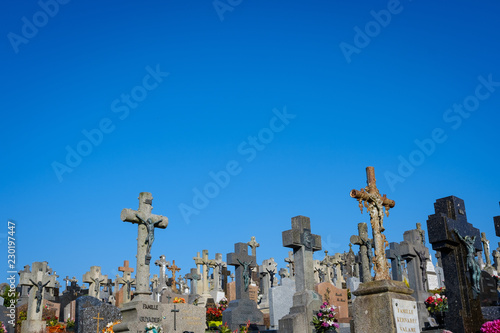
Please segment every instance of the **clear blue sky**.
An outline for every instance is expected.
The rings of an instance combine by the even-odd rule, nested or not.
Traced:
[[[7,219],[16,221],[16,271],[35,261],[46,261],[62,278],[68,275],[80,278],[93,265],[101,265],[104,273],[114,277],[125,259],[135,268],[137,226],[119,220],[122,208],[137,208],[139,191],[153,192],[154,213],[169,216],[169,228],[157,231],[152,253],[153,260],[163,254],[188,273],[196,253],[208,248],[210,257],[234,251],[235,242],[247,242],[254,235],[259,243],[258,262],[273,256],[282,268],[289,249],[282,247],[281,232],[290,228],[293,215],[310,216],[313,232],[322,236],[324,249],[332,253],[346,251],[359,222],[370,222],[367,212],[361,215],[355,200],[349,197],[349,190],[366,186],[365,166],[375,166],[379,190],[397,203],[384,223],[388,241],[402,241],[402,233],[421,221],[424,225],[436,199],[451,195],[465,199],[468,220],[487,234],[494,249],[499,239],[495,236],[492,217],[500,214],[498,127],[500,118],[499,3],[458,1],[452,3],[416,1],[230,1],[188,1],[110,1],[105,3],[73,0],[65,3],[5,0],[1,9],[2,121],[0,216],[4,226],[0,238],[4,256],[0,263],[0,272],[7,272]],[[210,192],[205,202],[194,195],[197,190]],[[213,175],[220,175],[219,185],[214,186]],[[219,173],[230,168],[229,178]],[[159,273],[154,265],[150,274]]]

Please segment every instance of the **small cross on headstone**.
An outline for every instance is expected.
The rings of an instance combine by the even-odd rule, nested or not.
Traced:
[[[99,311],[97,317],[93,317],[92,319],[96,319],[97,321],[97,328],[96,333],[99,333],[100,331],[100,327],[99,323],[101,319],[102,320],[105,319],[100,317],[100,314]]]
[[[164,216],[152,214],[152,202],[153,198],[150,192],[141,192],[139,195],[139,207],[137,211],[130,209],[123,209],[120,216],[122,221],[138,224],[137,251],[137,264],[136,283],[137,285],[135,294],[137,295],[138,299],[148,299],[151,292],[149,289],[150,263],[151,256],[150,252],[154,239],[154,232],[155,228],[160,228],[165,229],[168,225],[168,218]]]
[[[176,304],[174,304],[174,309],[173,309],[170,311],[174,313],[174,331],[176,331],[176,317],[177,313],[181,310],[177,309],[176,308]]]

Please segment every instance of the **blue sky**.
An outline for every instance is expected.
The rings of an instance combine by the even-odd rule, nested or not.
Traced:
[[[137,226],[119,220],[122,208],[138,209],[138,192],[152,192],[154,213],[169,217],[169,228],[157,231],[152,256],[164,255],[188,273],[196,253],[208,248],[210,258],[233,251],[235,242],[247,242],[254,235],[259,243],[258,263],[273,256],[281,269],[289,249],[282,247],[281,232],[291,227],[290,218],[299,214],[311,217],[312,232],[322,236],[324,249],[332,253],[347,251],[350,235],[357,233],[357,222],[370,222],[367,212],[361,215],[356,201],[349,197],[349,190],[366,186],[365,166],[375,166],[379,190],[397,203],[385,221],[387,241],[402,241],[402,234],[434,213],[434,200],[451,195],[464,199],[469,221],[486,233],[495,249],[496,245],[492,216],[500,215],[498,132],[500,101],[500,73],[498,65],[499,4],[488,2],[456,1],[452,4],[420,1],[244,1],[171,1],[47,2],[4,0],[1,15],[2,108],[1,219],[5,223],[0,238],[5,257],[0,262],[0,272],[7,272],[7,219],[16,221],[16,271],[35,261],[46,261],[62,278],[68,275],[79,278],[94,265],[102,266],[103,272],[114,277],[125,259],[135,268]],[[208,194],[206,200],[197,198],[196,192]],[[151,274],[159,273],[153,265]]]

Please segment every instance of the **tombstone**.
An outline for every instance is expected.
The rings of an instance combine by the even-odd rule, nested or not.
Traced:
[[[403,281],[403,271],[404,261],[402,257],[401,258],[401,253],[400,244],[396,242],[390,242],[389,245],[389,249],[386,250],[386,256],[391,262],[391,271],[392,279],[398,281]]]
[[[163,310],[163,321],[164,333],[184,332],[201,333],[205,333],[206,319],[206,311],[205,307],[182,303],[172,303],[168,304],[162,304]]]
[[[423,245],[424,243],[421,238],[422,234],[418,229],[404,231],[404,241],[399,244],[401,257],[405,260],[407,264],[409,285],[413,292],[412,296],[414,297],[417,303],[420,328],[424,328],[428,319],[429,315],[424,301],[431,295],[427,290],[427,262],[430,257],[428,248]]]
[[[293,297],[293,306],[288,314],[279,321],[279,327],[280,333],[312,333],[314,328],[311,321],[314,310],[319,310],[321,303],[321,298],[314,290],[313,252],[321,250],[321,237],[311,233],[311,229],[310,218],[303,216],[297,216],[292,218],[292,229],[282,232],[283,247],[288,247],[293,249],[293,253],[295,266],[295,274],[296,292]]]
[[[331,262],[331,256],[328,255],[328,251],[326,250],[324,251],[325,255],[324,258],[320,261],[318,266],[316,266],[316,261],[314,261],[315,263],[315,269],[318,273],[317,279],[316,281],[317,283],[326,282],[333,282],[333,281],[335,274],[332,263]]]
[[[486,237],[486,235],[483,231],[481,234],[481,241],[483,245],[486,262],[485,266],[483,269],[491,275],[495,274],[494,273],[494,269],[491,262],[490,242],[489,241]]]
[[[59,318],[63,318],[66,320],[70,318],[75,321],[76,302],[75,302],[78,297],[85,295],[80,286],[77,285],[77,279],[70,279],[66,282],[69,284],[63,294],[56,297],[56,302],[60,304],[61,310],[59,314]]]
[[[359,269],[356,269],[356,257],[354,252],[352,249],[352,245],[353,244],[349,243],[349,251],[346,253],[344,253],[344,257],[343,259],[345,263],[344,266],[346,270],[345,277],[345,278],[352,277],[358,277],[359,275]]]
[[[345,289],[338,288],[330,282],[323,282],[315,286],[315,291],[321,296],[323,301],[327,302],[331,305],[337,307],[335,316],[339,323],[349,323],[351,319],[349,316],[348,305],[348,299],[347,290]]]
[[[116,298],[117,302],[119,297],[119,302],[117,305],[121,307],[124,304],[126,304],[132,300],[132,287],[136,285],[136,280],[131,277],[131,275],[135,269],[129,266],[129,261],[124,259],[124,266],[119,267],[118,270],[123,273],[122,277],[116,276],[116,283],[119,285],[123,285],[123,289],[122,294]]]
[[[7,330],[6,333],[14,333],[15,331],[14,325],[15,321],[15,317],[9,317],[14,314],[12,313],[11,315],[10,309],[4,306],[3,307],[3,303],[1,303],[0,308],[0,322],[2,322]],[[11,323],[8,322],[10,321]]]
[[[438,288],[443,288],[445,287],[444,272],[442,267],[441,254],[440,252],[435,252],[435,256],[437,261],[435,268],[436,273],[438,282]]]
[[[368,237],[368,231],[366,223],[358,223],[358,235],[352,235],[349,242],[355,245],[359,245],[359,254],[361,266],[360,269],[360,276],[361,282],[368,282],[372,280],[370,265],[371,257],[371,252],[373,240]]]
[[[131,209],[123,209],[121,213],[121,221],[138,224],[136,277],[135,275],[136,287],[134,294],[134,298],[131,302],[124,304],[121,309],[121,313],[123,318],[122,322],[114,327],[114,332],[131,332],[135,333],[139,330],[143,330],[144,326],[143,319],[149,317],[160,318],[160,325],[162,316],[158,308],[159,303],[151,299],[151,292],[149,288],[150,276],[150,256],[151,247],[154,241],[154,233],[156,228],[160,228],[165,229],[168,225],[168,217],[157,215],[151,213],[153,196],[148,192],[141,192],[139,196],[139,209],[135,211]],[[157,310],[149,311],[154,308]]]
[[[213,275],[213,287],[210,292],[213,299],[217,303],[226,296],[223,290],[225,283],[222,281],[225,279],[224,275],[225,274],[226,278],[229,274],[227,270],[227,264],[222,261],[222,253],[215,253],[215,260],[212,261]],[[226,268],[226,272],[224,273],[224,268]]]
[[[288,269],[284,268],[281,268],[279,271],[280,281],[279,285],[282,285],[283,283],[283,279],[285,278],[289,278],[290,276]]]
[[[30,285],[23,285],[19,284],[16,289],[16,292],[20,293],[19,294],[19,298],[16,306],[20,306],[28,303],[29,297],[29,293]],[[19,271],[18,273],[19,275],[27,273],[31,273],[29,265],[25,265],[23,270]]]
[[[226,293],[227,295],[227,286],[228,282],[227,278],[230,277],[231,273],[227,268],[227,263],[223,262],[222,271],[222,276],[221,274],[222,282],[222,289],[225,295]]]
[[[360,279],[357,277],[350,277],[346,279],[346,284],[347,288],[351,293],[351,300],[353,300],[357,297],[352,293],[357,290],[360,284]]]
[[[187,279],[189,279],[191,284],[190,290],[190,294],[188,298],[188,303],[193,304],[194,301],[198,299],[199,295],[198,292],[198,282],[201,278],[196,268],[192,268],[189,274],[187,274]]]
[[[495,250],[493,252],[493,264],[494,268],[498,273],[500,270],[500,242],[498,243],[499,247]]]
[[[236,276],[235,287],[236,295],[236,299],[229,302],[227,309],[223,313],[223,322],[228,324],[228,327],[232,330],[239,329],[240,325],[245,325],[249,320],[252,325],[263,325],[263,314],[257,307],[256,302],[250,299],[249,291],[250,287],[250,267],[256,265],[256,257],[248,255],[248,244],[244,243],[235,243],[235,252],[227,254],[227,265],[235,266]]]
[[[481,277],[480,284],[481,290],[480,297],[481,307],[497,306],[498,304],[497,282],[496,282],[495,278],[486,271],[481,271]]]
[[[432,257],[429,253],[429,260],[427,260],[426,270],[427,274],[427,291],[439,289],[440,287],[437,274],[436,272],[436,268],[434,265],[432,261]]]
[[[21,328],[21,333],[38,333],[43,330],[45,330],[46,322],[42,319],[43,299],[44,292],[46,288],[53,288],[55,285],[55,275],[47,275],[47,262],[34,262],[32,265],[32,271],[28,272],[24,271],[20,272],[20,277],[19,284],[22,286],[32,286],[29,292],[29,296],[27,310],[27,318]]]
[[[172,274],[172,281],[173,279],[172,287],[172,291],[176,292],[177,290],[175,282],[176,280],[176,275],[181,269],[175,263],[175,259],[174,261],[173,259],[172,264],[168,269]]]
[[[479,330],[483,322],[479,297],[480,289],[480,269],[474,257],[475,252],[481,250],[479,230],[473,227],[467,220],[464,202],[461,198],[450,196],[436,200],[434,204],[435,214],[429,216],[427,223],[429,241],[440,256],[445,277],[446,289],[446,295],[448,299],[449,309],[445,317],[445,327],[452,332],[475,332]]]
[[[388,199],[385,195],[381,196],[376,186],[376,181],[373,167],[366,167],[367,186],[360,191],[354,190],[350,191],[350,196],[358,200],[361,212],[363,212],[363,206],[365,206],[370,215],[375,252],[373,261],[375,276],[373,281],[363,282],[355,292],[353,293],[356,297],[352,303],[353,313],[352,312],[353,319],[351,327],[356,332],[369,332],[378,333],[395,332],[397,325],[394,315],[393,299],[400,300],[414,302],[414,298],[410,296],[413,292],[403,282],[390,280],[389,267],[385,254],[385,237],[382,233],[385,229],[383,226],[383,216],[384,208],[387,215],[389,209],[395,207],[395,201]],[[366,260],[363,268],[366,269]],[[367,238],[366,233],[363,238]]]
[[[293,303],[293,296],[295,292],[295,281],[287,277],[282,277],[280,286],[275,286],[269,290],[269,303],[270,325],[270,329],[278,330],[279,326],[279,320],[289,313],[291,307]]]
[[[277,285],[277,280],[275,276],[277,272],[277,264],[274,260],[274,258],[270,258],[263,261],[261,266],[259,268],[261,280],[260,281],[260,287],[261,285],[260,291],[262,296],[259,305],[259,307],[263,312],[268,313],[269,309],[269,289]]]
[[[170,267],[171,263],[167,261],[165,255],[161,255],[159,259],[155,261],[155,265],[159,267],[160,271],[158,281],[158,285],[154,288],[153,289],[153,299],[158,301],[160,300],[160,296],[163,290],[167,289],[167,282],[168,278],[166,274],[167,269]]]
[[[109,323],[113,323],[122,320],[121,312],[119,308],[109,304],[103,303],[101,304],[82,308],[80,314],[81,322],[79,328],[79,333],[88,333],[101,332]]]
[[[108,278],[107,275],[102,275],[101,272],[101,267],[97,266],[91,266],[90,271],[85,273],[83,277],[82,281],[89,284],[89,296],[95,297],[98,298],[100,297],[100,286],[106,283]]]
[[[288,263],[290,270],[289,277],[292,279],[296,278],[295,277],[295,264],[293,255],[293,251],[289,251],[288,253],[288,257],[283,260]]]
[[[82,296],[78,298],[77,297],[76,301],[75,318],[75,333],[82,333],[86,327],[86,323],[84,321],[83,312],[85,308],[104,305],[102,301],[94,297],[90,296]],[[95,326],[93,331],[96,331]]]
[[[330,262],[333,266],[335,273],[335,277],[334,284],[337,288],[341,289],[345,281],[343,277],[342,270],[342,266],[345,262],[342,258],[341,254],[340,253],[336,253],[332,258],[331,256]]]

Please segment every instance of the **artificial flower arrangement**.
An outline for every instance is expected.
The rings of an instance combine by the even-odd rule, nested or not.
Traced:
[[[497,320],[485,322],[481,327],[480,332],[483,333],[500,333],[500,319],[497,319]]]
[[[145,329],[146,332],[153,333],[161,333],[162,331],[162,330],[161,326],[150,323],[147,323]]]
[[[438,313],[445,312],[448,310],[448,300],[446,296],[438,293],[436,293],[433,295],[428,297],[425,302],[428,311],[432,314]]]
[[[173,303],[186,303],[185,299],[181,297],[175,297],[173,301]]]
[[[0,321],[0,333],[7,333],[7,330],[3,322]]]
[[[109,322],[103,330],[102,328],[102,333],[114,333],[114,331],[113,327],[121,322],[122,321],[117,321],[113,322]]]
[[[336,307],[331,305],[328,302],[324,302],[321,306],[319,311],[315,314],[312,321],[317,333],[332,332],[338,332],[339,325],[335,317],[336,311],[335,313]]]

